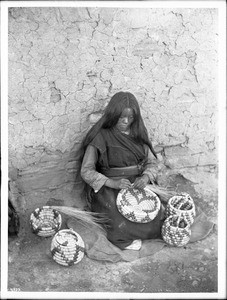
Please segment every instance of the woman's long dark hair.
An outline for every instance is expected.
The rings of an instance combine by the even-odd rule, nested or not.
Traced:
[[[80,161],[81,163],[86,149],[89,144],[103,127],[103,129],[113,128],[117,123],[122,113],[125,108],[132,108],[134,115],[134,119],[131,125],[130,130],[133,137],[139,144],[147,144],[154,156],[157,158],[156,154],[154,150],[151,142],[149,139],[147,130],[142,119],[139,106],[137,100],[134,95],[128,92],[117,92],[111,99],[107,106],[103,115],[93,126],[88,132],[82,142],[80,150]]]

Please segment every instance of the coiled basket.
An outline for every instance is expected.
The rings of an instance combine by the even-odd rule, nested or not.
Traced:
[[[196,215],[195,209],[195,205],[193,200],[190,195],[186,193],[181,193],[183,194],[176,195],[170,198],[167,204],[166,209],[166,217],[168,217],[171,215],[177,215],[181,216],[186,220],[189,225],[192,225],[194,221],[194,219]]]
[[[53,238],[51,244],[51,253],[54,260],[59,264],[65,266],[70,266],[76,264],[80,262],[84,256],[85,246],[84,242],[79,234],[71,229],[65,229],[57,232]]]
[[[119,211],[124,217],[130,221],[140,223],[146,223],[152,221],[157,215],[160,209],[161,205],[160,200],[156,194],[149,189],[145,187],[144,189],[135,189],[131,188],[125,189],[121,189],[118,194],[116,201],[116,204]]]
[[[40,236],[44,237],[48,237],[52,236],[61,228],[62,222],[62,218],[60,213],[56,210],[48,206],[44,206],[40,208],[37,208],[31,213],[30,218],[30,223],[32,230],[32,232]]]
[[[185,245],[189,242],[191,234],[190,224],[188,224],[186,219],[184,219],[184,217],[176,215],[170,215],[164,222],[162,226],[161,232],[163,240],[168,244],[172,246],[181,247]]]

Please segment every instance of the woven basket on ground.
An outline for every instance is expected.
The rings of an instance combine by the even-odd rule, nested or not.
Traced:
[[[168,244],[172,246],[181,247],[185,245],[189,242],[191,234],[191,232],[190,225],[186,222],[188,221],[181,216],[174,215],[170,215],[163,223],[161,231],[163,240]]]
[[[182,193],[182,194],[171,197],[168,202],[166,208],[166,217],[170,216],[171,215],[180,215],[184,217],[187,221],[187,223],[191,225],[194,221],[195,216],[196,214],[195,209],[195,205],[193,200],[190,196],[190,195],[186,193]]]
[[[116,202],[117,207],[120,213],[127,219],[133,222],[142,223],[146,223],[152,221],[157,215],[161,207],[161,203],[157,195],[148,188],[140,189],[136,189],[131,188],[127,189],[123,189],[119,191]]]
[[[84,256],[85,247],[84,242],[79,234],[71,229],[65,229],[57,232],[53,238],[51,244],[51,253],[54,260],[59,264],[65,266],[70,266],[76,264],[81,261]]]
[[[30,218],[30,223],[32,230],[32,232],[40,236],[45,237],[53,236],[60,228],[62,224],[62,218],[60,213],[56,210],[48,206],[44,206],[36,209],[31,213]]]

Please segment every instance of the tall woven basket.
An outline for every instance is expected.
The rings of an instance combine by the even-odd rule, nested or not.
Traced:
[[[172,215],[177,215],[181,216],[186,220],[189,225],[192,225],[194,221],[194,219],[196,215],[195,209],[195,205],[193,200],[190,195],[186,193],[181,193],[183,194],[176,195],[170,198],[167,204],[166,209],[166,217],[168,217]]]
[[[163,240],[168,244],[172,246],[181,247],[185,245],[189,242],[191,234],[190,223],[189,225],[187,221],[184,217],[176,215],[171,215],[163,223],[161,231]]]
[[[70,266],[78,263],[82,260],[84,256],[85,246],[84,242],[79,234],[71,229],[65,229],[57,232],[53,238],[51,244],[51,253],[54,260],[59,264],[65,266]]]

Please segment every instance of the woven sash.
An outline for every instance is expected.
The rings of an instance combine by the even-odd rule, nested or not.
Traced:
[[[143,169],[141,165],[135,165],[133,166],[125,167],[107,168],[109,169],[103,168],[101,168],[100,172],[104,175],[108,177],[114,177],[127,176],[131,176],[140,175]]]

